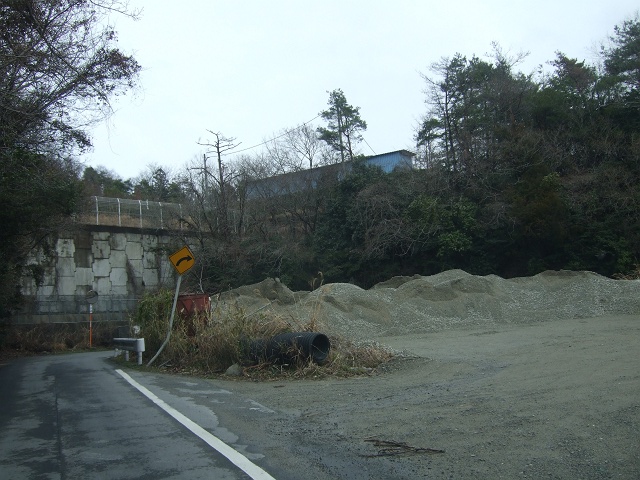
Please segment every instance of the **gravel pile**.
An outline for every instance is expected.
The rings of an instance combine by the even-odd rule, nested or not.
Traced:
[[[475,276],[460,270],[452,270],[431,276],[395,277],[368,290],[346,283],[326,284],[312,292],[293,292],[275,278],[225,293],[220,300],[226,304],[237,303],[248,313],[270,310],[276,314],[302,322],[315,319],[321,323],[329,334],[334,333],[356,340],[371,340],[377,337],[439,331],[453,328],[509,324],[525,324],[558,319],[592,317],[614,314],[640,314],[640,280],[613,280],[587,271],[547,271],[531,277],[504,279],[495,275]]]

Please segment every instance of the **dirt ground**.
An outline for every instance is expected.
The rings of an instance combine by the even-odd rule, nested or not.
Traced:
[[[292,438],[298,453],[305,453],[310,464],[319,465],[325,474],[300,478],[412,478],[491,479],[495,478],[640,479],[640,281],[615,281],[587,272],[549,272],[528,278],[505,280],[498,277],[476,277],[457,270],[430,277],[397,278],[368,291],[346,284],[327,285],[312,294],[293,294],[275,280],[237,293],[236,299],[248,308],[275,308],[286,315],[318,315],[329,333],[338,332],[363,341],[375,341],[399,353],[384,369],[358,378],[261,383],[229,381],[230,388],[277,412],[263,427],[272,435]],[[359,476],[346,466],[350,458],[363,467]],[[270,453],[284,465],[288,455],[275,451]]]

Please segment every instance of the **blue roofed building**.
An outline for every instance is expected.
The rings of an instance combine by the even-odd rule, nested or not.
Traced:
[[[405,150],[398,150],[391,152],[385,153],[367,157],[365,160],[365,165],[378,166],[386,173],[390,173],[397,170],[405,170],[413,168],[413,158],[415,157],[415,153]]]
[[[330,182],[334,183],[345,177],[352,169],[354,164],[360,162],[368,166],[378,167],[385,173],[390,173],[395,171],[412,169],[415,153],[407,150],[399,150],[375,155],[352,161],[322,166],[307,170],[286,173],[262,179],[250,180],[247,186],[247,195],[248,199],[265,198],[295,193],[309,189],[314,189],[321,185]]]

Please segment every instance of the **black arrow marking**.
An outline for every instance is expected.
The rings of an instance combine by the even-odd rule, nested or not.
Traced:
[[[193,260],[193,259],[191,256],[187,255],[187,256],[181,258],[175,263],[176,267],[177,267],[184,261],[188,261],[186,262]]]

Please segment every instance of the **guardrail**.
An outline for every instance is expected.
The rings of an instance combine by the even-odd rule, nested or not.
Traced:
[[[114,357],[118,356],[120,352],[118,351],[120,350],[124,351],[125,355],[125,360],[128,361],[129,359],[129,352],[132,351],[137,353],[137,364],[142,366],[142,354],[145,350],[145,345],[144,338],[114,338],[113,342],[115,350]]]

